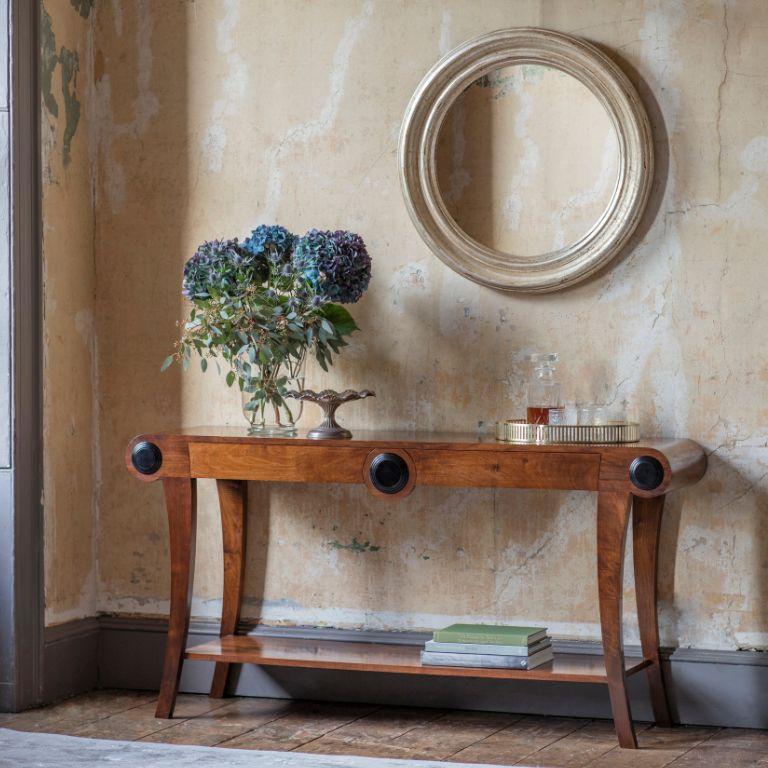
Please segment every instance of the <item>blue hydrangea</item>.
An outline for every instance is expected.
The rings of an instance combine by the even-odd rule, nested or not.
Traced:
[[[185,263],[182,289],[182,293],[186,298],[203,300],[211,298],[211,288],[220,293],[233,294],[250,284],[263,282],[267,276],[268,268],[265,256],[248,251],[235,239],[207,241],[200,245],[193,256]]]
[[[284,267],[290,267],[292,252],[297,237],[280,225],[261,225],[252,231],[251,235],[243,243],[243,247],[252,254],[265,257],[274,268],[284,275],[290,274]]]
[[[371,260],[361,236],[348,231],[320,231],[312,229],[296,241],[293,258],[294,267],[312,287],[316,294],[326,300],[341,303],[354,303],[359,300],[369,285],[371,274]]]

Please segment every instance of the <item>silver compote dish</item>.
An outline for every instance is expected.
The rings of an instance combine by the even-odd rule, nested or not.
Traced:
[[[324,418],[321,424],[308,431],[307,437],[313,439],[352,439],[352,433],[338,424],[335,419],[335,413],[338,407],[345,403],[375,396],[375,392],[368,390],[357,391],[349,389],[340,393],[334,390],[328,389],[318,392],[308,389],[298,391],[288,391],[285,396],[304,401],[315,403],[323,409]]]

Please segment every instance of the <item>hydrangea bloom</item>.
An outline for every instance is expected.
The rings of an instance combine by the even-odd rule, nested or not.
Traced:
[[[312,286],[318,295],[329,301],[344,303],[353,303],[359,300],[367,288],[371,277],[371,260],[361,236],[348,231],[319,231],[313,228],[296,242],[293,258],[294,266]]]
[[[280,225],[259,225],[243,243],[243,248],[257,256],[263,256],[276,268],[282,268],[281,273],[286,274],[285,267],[290,264],[291,258],[296,236]]]
[[[238,289],[254,282],[261,282],[266,278],[267,266],[265,258],[245,250],[237,239],[207,241],[200,245],[195,253],[185,264],[182,294],[191,299],[207,299],[211,297],[210,288],[214,288],[219,292],[231,293]]]

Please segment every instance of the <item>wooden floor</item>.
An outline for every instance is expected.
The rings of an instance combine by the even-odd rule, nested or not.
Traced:
[[[418,709],[245,698],[216,699],[195,695],[180,695],[174,720],[154,719],[155,694],[99,690],[52,706],[15,715],[0,715],[0,727],[97,738],[304,752],[472,762],[508,765],[607,768],[692,768],[700,766],[723,768],[768,767],[768,731],[690,727],[659,729],[645,725],[639,726],[640,751],[619,750],[611,722],[584,719],[541,717],[496,713]]]

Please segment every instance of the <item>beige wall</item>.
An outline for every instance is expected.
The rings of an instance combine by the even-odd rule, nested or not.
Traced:
[[[88,134],[90,113],[88,100],[91,40],[89,19],[77,12],[68,0],[45,0],[41,6],[42,164],[44,286],[44,499],[46,623],[52,624],[96,613],[95,531],[98,471],[97,353],[94,311],[94,217],[92,173]]]
[[[463,91],[448,111],[436,145],[436,167],[440,191],[448,210],[461,229],[481,244],[518,257],[544,254],[575,244],[590,231],[606,209],[617,186],[620,156],[617,135],[607,111],[586,85],[563,71],[539,65],[517,65],[496,69]]]
[[[136,432],[203,423],[243,424],[236,396],[212,373],[158,373],[182,313],[179,284],[182,263],[205,237],[243,235],[258,222],[279,222],[300,233],[310,226],[350,228],[364,235],[374,260],[372,287],[354,311],[362,331],[329,376],[310,370],[310,384],[376,388],[378,399],[346,407],[349,425],[459,430],[520,411],[523,395],[523,357],[528,351],[557,349],[563,356],[562,377],[573,398],[621,403],[639,415],[647,434],[690,435],[711,451],[709,475],[701,485],[670,500],[664,527],[661,598],[663,643],[723,648],[768,646],[766,545],[768,335],[761,300],[765,272],[768,151],[768,9],[763,2],[666,2],[456,0],[439,2],[259,2],[255,1],[117,2],[95,8],[92,108],[84,119],[94,126],[96,325],[99,351],[94,409],[84,408],[84,429],[97,422],[98,611],[160,614],[167,610],[168,560],[161,487],[136,484],[122,467],[123,446]],[[542,25],[582,36],[612,52],[642,91],[654,124],[659,170],[648,216],[632,249],[600,277],[565,292],[535,297],[504,295],[462,280],[429,253],[407,217],[396,172],[396,146],[401,114],[420,78],[442,53],[469,37],[498,27]],[[246,614],[269,622],[422,629],[463,617],[544,623],[560,636],[595,637],[594,500],[590,494],[419,489],[400,505],[381,503],[356,487],[253,487]],[[62,513],[47,512],[49,578],[62,592],[49,595],[49,622],[65,618],[83,579],[64,562],[81,514],[89,514],[88,494],[69,489],[70,467],[56,464],[47,473]],[[221,585],[221,544],[212,485],[202,481],[194,614],[216,616]],[[48,400],[60,420],[67,420],[72,394],[62,368],[48,366]],[[72,327],[84,280],[68,287],[62,276],[61,322],[46,329]],[[69,332],[81,358],[72,375],[90,382],[91,348]],[[65,215],[68,198],[47,192],[47,218]],[[48,279],[57,259],[46,241]],[[374,545],[361,552],[349,547],[353,539]]]

